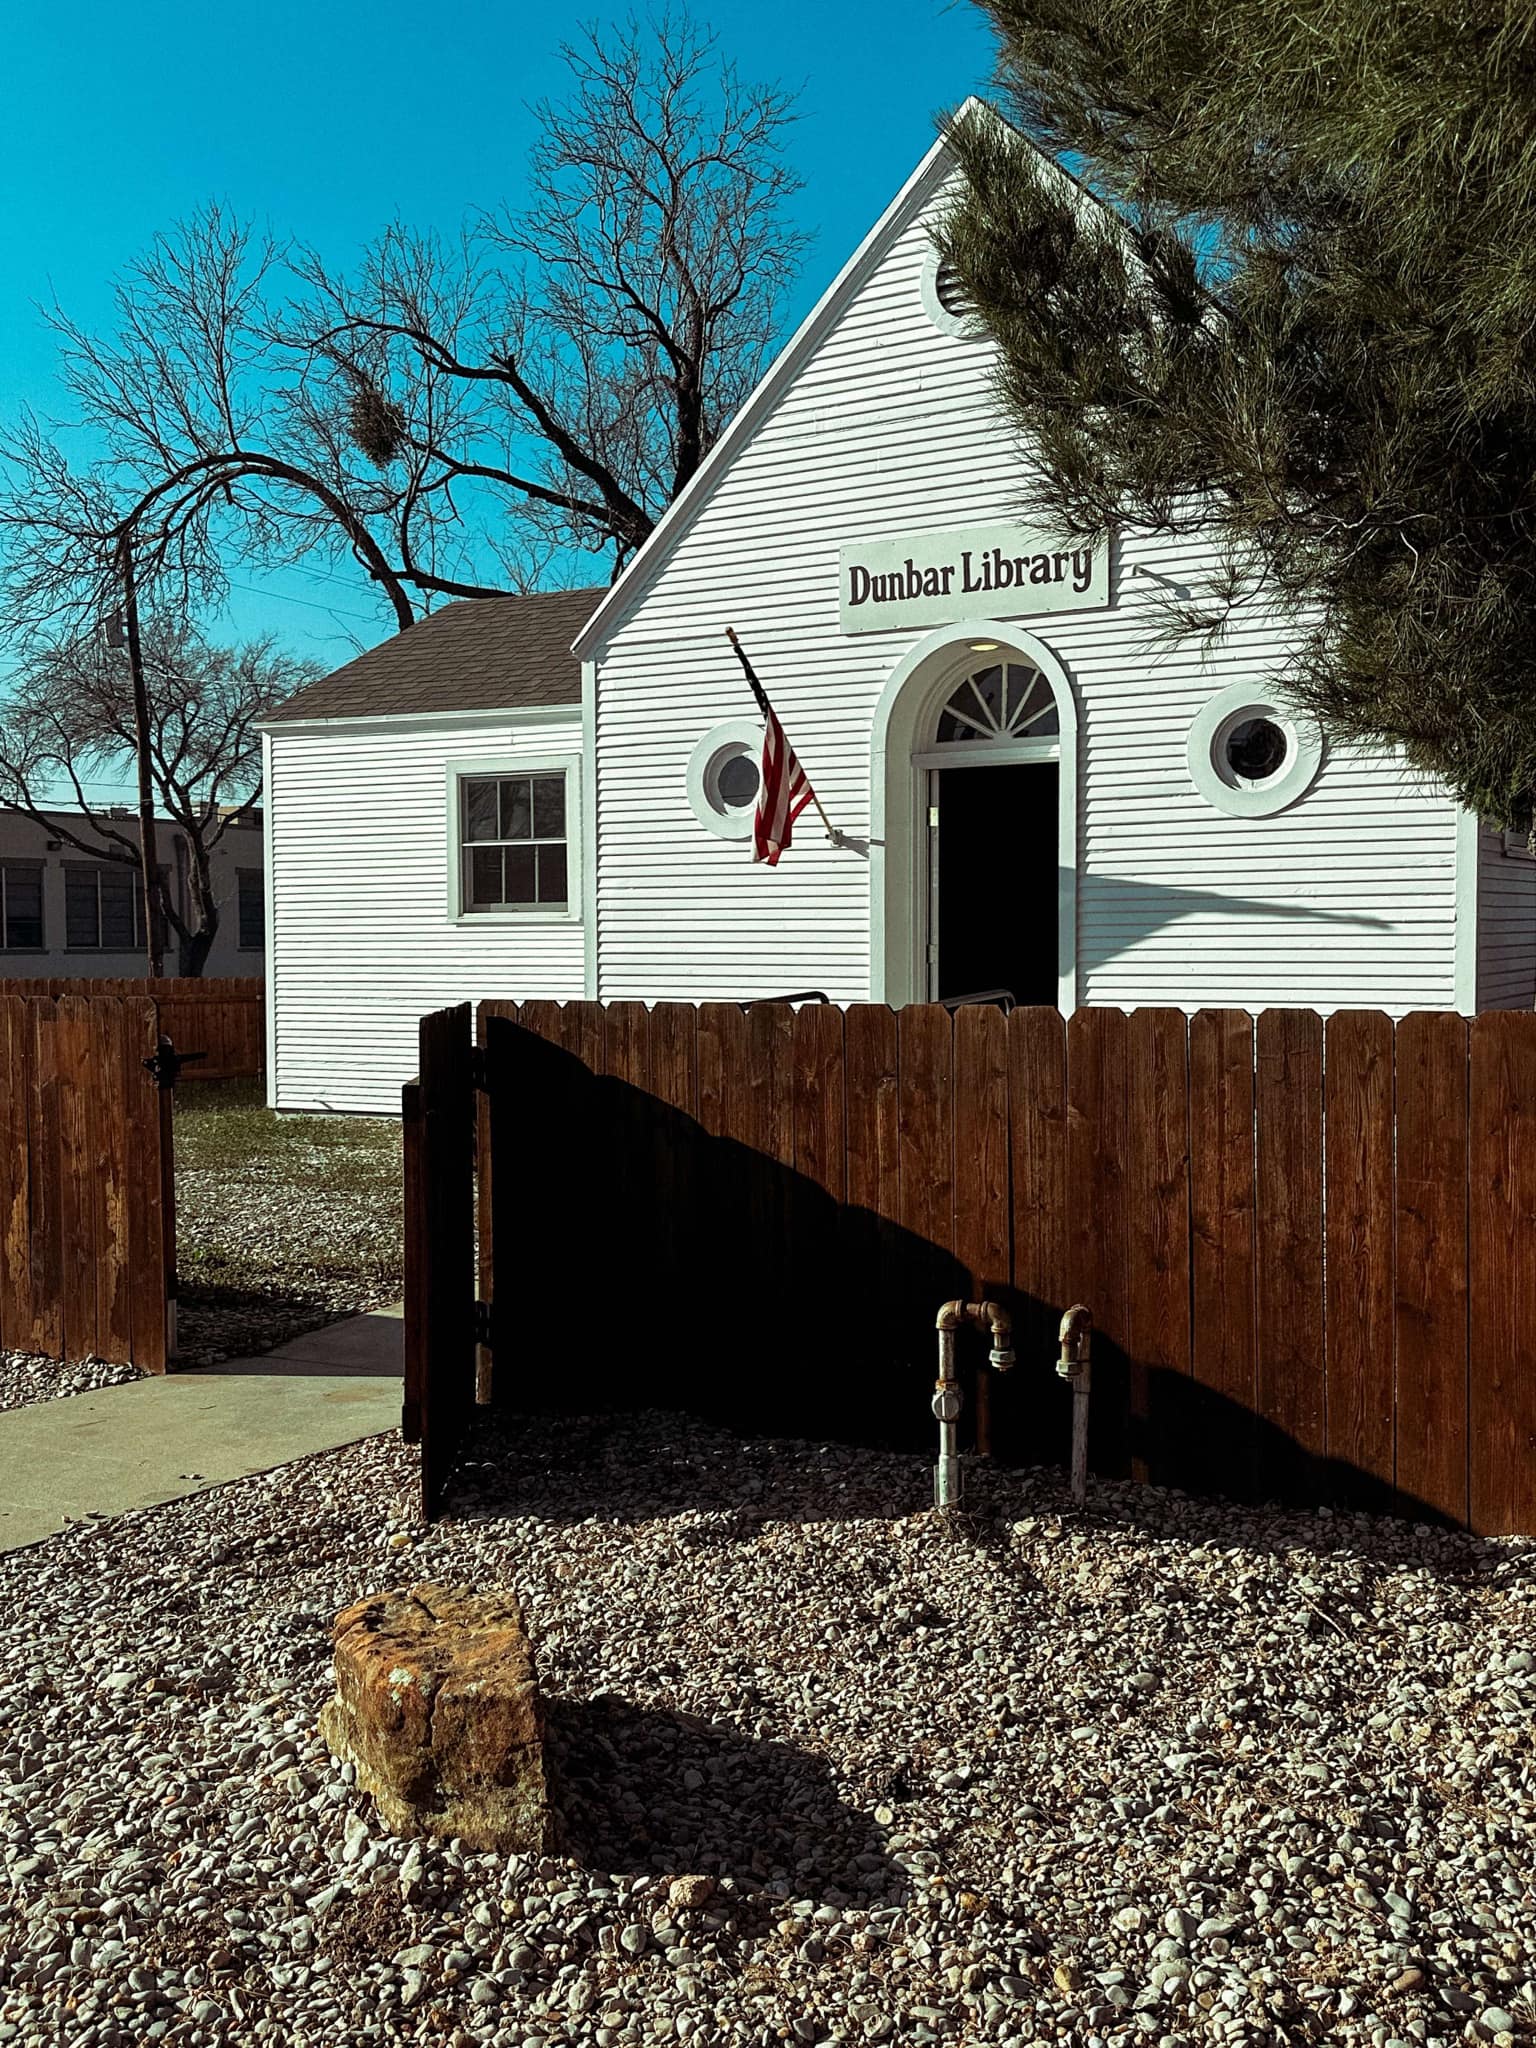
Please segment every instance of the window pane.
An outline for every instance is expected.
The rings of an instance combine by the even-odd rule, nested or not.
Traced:
[[[503,780],[500,785],[501,799],[501,838],[508,839],[529,839],[531,831],[531,786],[529,777]]]
[[[466,841],[489,841],[498,838],[498,810],[497,785],[493,780],[465,780],[463,785],[464,837]]]
[[[505,901],[510,904],[532,903],[536,901],[535,874],[535,849],[531,846],[509,847],[505,851]]]
[[[261,869],[240,869],[237,874],[238,890],[238,945],[243,950],[261,949],[264,945],[264,875]]]
[[[66,947],[96,947],[99,942],[97,875],[93,870],[72,866],[65,869],[66,929]]]
[[[98,877],[101,907],[101,943],[104,948],[130,951],[134,949],[143,927],[136,917],[136,878],[122,871],[104,870]]]
[[[473,849],[469,856],[469,899],[471,907],[498,904],[502,901],[502,856],[499,848]]]
[[[568,902],[568,873],[567,850],[565,843],[539,845],[538,856],[539,900],[541,904],[564,905]]]
[[[4,871],[4,905],[5,915],[4,944],[10,947],[41,947],[43,943],[42,928],[42,872],[39,868],[11,867]]]
[[[533,835],[539,839],[562,839],[566,836],[565,813],[565,779],[563,774],[533,777]]]
[[[734,755],[720,767],[716,780],[721,801],[728,810],[742,810],[755,803],[761,779],[758,763],[750,753],[743,752]]]

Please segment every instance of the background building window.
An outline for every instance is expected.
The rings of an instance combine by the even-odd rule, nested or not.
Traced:
[[[565,771],[490,777],[464,777],[460,779],[461,901],[465,913],[501,909],[567,909],[569,905],[569,858]]]
[[[83,862],[65,864],[66,949],[129,952],[143,950],[145,940],[141,878],[137,870],[118,864]]]
[[[259,868],[237,868],[237,904],[238,946],[241,951],[263,950],[265,941],[265,904],[264,871]]]
[[[44,949],[43,900],[43,871],[41,863],[0,863],[0,944],[6,950],[38,951]]]

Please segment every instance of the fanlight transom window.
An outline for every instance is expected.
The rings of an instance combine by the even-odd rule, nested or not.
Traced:
[[[936,737],[939,744],[1015,743],[1054,736],[1059,734],[1059,720],[1054,697],[1047,679],[1029,663],[1002,661],[969,673],[950,696],[939,718]]]

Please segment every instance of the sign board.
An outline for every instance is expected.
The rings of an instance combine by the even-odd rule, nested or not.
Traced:
[[[1043,533],[1016,525],[998,525],[947,533],[869,542],[845,547],[840,554],[840,623],[845,633],[942,624],[972,618],[1009,618],[1104,607],[1109,603],[1109,551],[1105,542],[1061,545]]]

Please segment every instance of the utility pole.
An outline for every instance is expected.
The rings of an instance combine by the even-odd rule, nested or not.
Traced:
[[[113,634],[114,621],[108,621],[108,645],[126,645],[133,693],[138,789],[138,811],[147,970],[150,980],[162,978],[163,970],[158,902],[159,882],[150,753],[151,739],[148,699],[143,667],[136,592],[129,534],[125,530],[118,542],[118,563],[124,590],[121,640]]]

